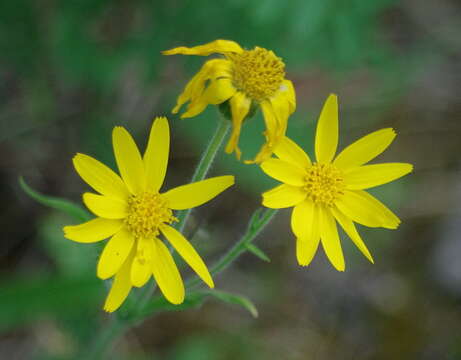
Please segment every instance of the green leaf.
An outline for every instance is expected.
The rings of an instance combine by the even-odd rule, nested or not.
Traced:
[[[206,293],[211,295],[220,300],[226,303],[242,306],[243,307],[250,312],[253,317],[258,317],[258,312],[255,306],[248,298],[238,295],[222,291],[215,290],[206,291]]]
[[[248,243],[244,245],[248,251],[252,253],[257,257],[264,261],[269,262],[270,262],[270,258],[260,249],[256,246],[252,244]]]
[[[87,221],[92,217],[85,209],[78,205],[70,201],[61,198],[44,195],[32,189],[24,180],[22,176],[19,179],[19,183],[24,192],[32,198],[43,205],[62,211],[73,217],[77,220],[82,221]]]

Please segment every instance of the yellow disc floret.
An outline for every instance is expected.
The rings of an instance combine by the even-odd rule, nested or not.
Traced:
[[[280,87],[284,79],[285,75],[284,69],[285,65],[282,60],[271,51],[258,47],[251,50],[245,50],[240,53],[230,53],[226,55],[232,63],[232,80],[235,87],[244,93],[250,98],[259,102],[273,96]]]
[[[344,194],[344,183],[343,176],[340,170],[334,166],[329,164],[321,164],[315,163],[307,169],[307,174],[305,178],[305,183],[304,188],[307,192],[310,199],[317,204],[323,204],[329,206],[333,206],[335,201],[342,195]]]
[[[131,197],[128,201],[128,214],[124,221],[127,227],[136,238],[151,238],[158,235],[160,225],[164,223],[171,223],[178,220],[173,215],[172,211],[168,206],[167,202],[160,194],[151,192],[145,192]]]

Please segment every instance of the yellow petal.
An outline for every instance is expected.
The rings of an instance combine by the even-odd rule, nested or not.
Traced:
[[[296,109],[296,97],[294,87],[291,81],[286,79],[282,82],[281,88],[280,86],[279,92],[287,99],[289,106],[289,114],[291,115]]]
[[[173,55],[177,54],[188,55],[198,55],[205,56],[209,55],[213,53],[219,53],[224,54],[230,52],[240,53],[243,51],[239,44],[233,41],[227,40],[223,40],[219,39],[206,44],[193,47],[179,47],[164,51],[162,51],[162,55]]]
[[[338,102],[336,94],[330,94],[325,103],[321,112],[317,125],[315,141],[315,150],[316,158],[318,163],[330,163],[333,159],[337,149],[339,132],[338,127]]]
[[[345,271],[345,262],[340,242],[336,224],[335,220],[329,210],[321,206],[320,207],[320,234],[322,245],[328,258],[334,267],[339,271]]]
[[[103,240],[111,236],[120,230],[123,224],[121,220],[106,219],[100,218],[96,218],[90,221],[77,225],[65,226],[63,229],[65,238],[82,243],[91,243]]]
[[[286,184],[299,187],[304,185],[305,181],[306,172],[301,169],[300,168],[282,160],[272,158],[261,163],[261,169],[268,175],[273,178]]]
[[[132,287],[130,279],[130,272],[131,264],[133,260],[134,251],[132,251],[130,255],[129,255],[120,269],[115,276],[113,283],[104,305],[104,310],[108,312],[112,312],[118,309],[127,297]]]
[[[154,243],[152,239],[139,239],[137,243],[137,251],[135,256],[133,262],[131,269],[131,281],[133,286],[137,287],[141,287],[145,285],[149,279],[152,274],[152,261],[153,245]]]
[[[206,62],[195,76],[189,81],[184,90],[177,99],[177,104],[172,112],[177,113],[183,104],[190,100],[196,102],[202,95],[209,80],[213,80],[219,78],[231,78],[231,63],[229,60],[221,59],[213,59]]]
[[[162,195],[168,202],[170,208],[174,210],[180,210],[192,208],[199,206],[209,201],[229,187],[234,184],[234,176],[219,176],[174,188],[163,194]]]
[[[366,165],[354,168],[346,172],[344,176],[345,178],[346,187],[351,190],[372,188],[395,180],[411,172],[413,168],[412,164],[402,163],[386,163],[382,164]]]
[[[153,250],[152,269],[155,280],[167,300],[174,304],[179,304],[184,301],[185,291],[181,276],[168,249],[159,239],[155,239],[154,242]]]
[[[336,208],[332,206],[331,210],[333,215],[344,230],[358,248],[371,263],[375,263],[367,247],[363,241],[356,228],[353,222]]]
[[[319,221],[319,208],[310,201],[304,201],[296,206],[293,210],[291,218],[291,227],[293,232],[297,238],[297,255],[298,263],[302,266],[307,266],[311,261],[318,247],[320,238]]]
[[[291,218],[291,226],[292,230],[296,237],[306,240],[312,241],[319,236],[319,211],[318,206],[314,205],[313,201],[307,200],[294,207]]]
[[[381,129],[361,138],[347,147],[338,155],[334,161],[334,165],[344,170],[362,165],[373,159],[384,151],[393,141],[396,135],[395,131],[391,128],[387,128],[385,129]]]
[[[306,193],[301,187],[297,187],[284,184],[281,184],[270,190],[265,192],[262,194],[263,200],[262,202],[263,206],[274,209],[285,208],[294,206],[298,204],[303,201],[306,197]]]
[[[110,219],[121,219],[126,217],[127,211],[127,202],[123,200],[117,198],[101,195],[90,193],[83,193],[83,201],[90,211],[91,211],[96,215],[103,218]]]
[[[208,105],[208,102],[203,98],[202,98],[198,100],[190,103],[187,108],[187,111],[182,114],[180,118],[190,118],[195,116],[199,114],[205,110]]]
[[[76,170],[83,180],[99,193],[109,196],[124,200],[128,198],[129,194],[128,190],[120,177],[108,167],[92,157],[80,153],[73,157],[73,163]]]
[[[112,135],[114,152],[117,164],[121,175],[130,192],[135,195],[136,195],[144,191],[146,187],[146,181],[144,165],[138,149],[131,135],[122,127],[118,126],[114,128]]]
[[[299,238],[296,239],[296,255],[299,266],[308,266],[311,262],[318,248],[320,238],[319,237],[308,240]]]
[[[214,283],[206,265],[190,243],[182,234],[175,229],[167,225],[161,226],[161,231],[168,240],[179,254],[209,287],[212,288],[214,287]]]
[[[232,122],[233,126],[231,135],[225,149],[226,153],[236,152],[236,156],[240,161],[241,152],[238,146],[241,129],[242,124],[249,111],[251,105],[251,101],[241,92],[236,92],[233,97],[230,98],[229,102],[231,110],[232,118]]]
[[[353,221],[369,227],[382,227],[392,229],[396,229],[401,221],[384,205],[375,198],[364,191],[358,190],[354,191],[345,191],[344,196],[337,200],[335,204],[342,213]]]
[[[285,135],[287,127],[289,115],[290,114],[289,109],[289,103],[286,97],[279,92],[276,96],[269,99],[272,105],[272,108],[275,114],[277,122],[277,128],[275,136],[275,141],[274,148],[282,140]]]
[[[232,97],[237,91],[233,85],[230,79],[225,78],[223,79],[219,78],[215,80],[212,80],[205,90],[203,94],[203,100],[209,104],[215,105],[220,104],[225,101]]]
[[[274,150],[274,154],[282,160],[300,168],[305,169],[311,166],[312,163],[307,153],[292,140],[285,136],[280,142]]]
[[[143,158],[146,176],[146,187],[151,191],[158,192],[162,185],[164,180],[168,164],[170,137],[169,125],[166,117],[157,117],[152,126],[146,150]]]
[[[123,228],[115,234],[107,243],[100,257],[97,268],[97,276],[103,280],[112,277],[120,268],[127,258],[131,251],[135,241],[131,233]]]
[[[260,163],[265,160],[269,159],[272,154],[274,149],[278,144],[281,139],[277,139],[277,135],[279,132],[279,124],[274,110],[272,105],[270,101],[262,101],[260,105],[265,123],[266,127],[264,134],[266,141],[262,146],[254,159],[245,161],[246,164]]]

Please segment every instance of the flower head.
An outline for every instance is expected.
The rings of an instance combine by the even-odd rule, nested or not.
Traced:
[[[371,160],[383,152],[391,143],[395,137],[395,131],[389,128],[374,132],[360,139],[346,148],[335,158],[338,141],[338,104],[336,95],[331,94],[325,103],[317,125],[315,144],[316,162],[312,162],[308,155],[296,144],[285,136],[274,152],[278,159],[273,158],[262,162],[261,167],[266,174],[284,183],[263,194],[263,205],[270,208],[282,208],[293,207],[291,222],[292,230],[297,239],[297,259],[300,265],[307,266],[311,261],[321,241],[327,257],[337,270],[344,271],[345,263],[340,243],[336,222],[340,225],[363,254],[373,263],[371,255],[356,229],[354,222],[370,227],[397,228],[400,222],[397,216],[382,203],[364,190],[390,182],[412,172],[412,165],[405,163],[389,163],[365,165]]]
[[[249,50],[243,49],[236,42],[225,40],[216,40],[210,43],[190,48],[180,47],[165,51],[164,55],[182,54],[187,55],[201,55],[205,56],[215,53],[222,54],[223,58],[212,59],[207,61],[196,75],[192,78],[178,98],[173,113],[177,113],[183,104],[189,102],[187,109],[180,117],[184,118],[193,117],[201,113],[209,104],[216,105],[226,103],[230,109],[233,125],[232,133],[225,149],[227,153],[235,152],[238,159],[242,156],[238,146],[239,138],[243,121],[249,116],[255,108],[260,107],[262,111],[266,126],[264,134],[266,141],[253,161],[246,162],[260,162],[270,157],[274,149],[284,136],[286,131],[288,118],[294,111],[296,106],[295,91],[290,80],[285,79],[284,63],[281,58],[277,57],[272,51],[259,47]]]
[[[104,305],[104,309],[109,312],[115,311],[124,301],[133,286],[141,287],[153,276],[167,300],[174,304],[183,302],[185,292],[183,282],[170,252],[159,236],[163,235],[175,249],[209,287],[214,287],[213,281],[205,264],[189,242],[171,224],[178,220],[174,217],[173,211],[196,207],[212,199],[234,183],[234,176],[220,176],[182,186],[160,193],[167,167],[169,150],[169,126],[166,117],[158,117],[153,123],[146,151],[142,157],[132,137],[123,127],[115,127],[113,131],[113,148],[120,176],[92,157],[78,153],[73,160],[74,166],[79,175],[99,194],[87,193],[83,195],[84,204],[98,217],[79,225],[64,227],[65,238],[87,244],[111,237],[101,254],[97,268],[98,278],[105,279],[115,276],[111,289]]]

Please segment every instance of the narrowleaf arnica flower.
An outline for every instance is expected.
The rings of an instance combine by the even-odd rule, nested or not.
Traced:
[[[338,104],[336,95],[331,94],[326,101],[318,121],[315,140],[315,150],[316,162],[312,162],[308,155],[289,138],[285,137],[273,153],[278,157],[262,162],[261,167],[266,174],[283,183],[263,194],[263,205],[269,208],[285,208],[292,207],[291,226],[297,240],[296,252],[298,263],[306,267],[314,257],[320,242],[329,260],[337,270],[344,271],[345,263],[336,223],[340,225],[363,254],[373,263],[372,257],[356,228],[354,222],[370,227],[381,227],[395,230],[400,222],[399,218],[383,204],[364,190],[393,181],[411,172],[413,168],[411,164],[399,163],[366,164],[384,151],[391,143],[396,135],[393,129],[389,128],[376,131],[360,139],[347,147],[335,158],[338,141]]]
[[[83,193],[83,200],[88,209],[98,217],[79,225],[64,227],[65,237],[76,242],[91,243],[110,238],[100,256],[97,268],[97,276],[102,279],[114,278],[111,289],[105,302],[104,309],[109,312],[115,311],[124,301],[133,286],[141,287],[153,276],[166,299],[174,304],[182,303],[185,295],[183,281],[170,252],[159,236],[164,236],[172,246],[211,289],[214,285],[207,267],[187,239],[171,225],[176,221],[173,211],[192,208],[204,204],[216,196],[234,183],[234,176],[220,176],[177,187],[163,193],[159,192],[164,181],[168,162],[170,137],[168,121],[164,116],[155,119],[151,129],[146,151],[142,157],[131,135],[122,127],[115,127],[112,134],[113,146],[116,162],[121,176],[94,158],[83,154],[77,154],[73,159],[74,167],[83,180],[89,184],[97,193]]]
[[[182,106],[188,102],[187,109],[180,118],[189,118],[200,114],[209,104],[216,105],[225,103],[230,109],[233,127],[232,133],[225,149],[227,153],[235,153],[238,159],[242,156],[238,144],[243,121],[257,108],[261,108],[266,128],[264,135],[266,140],[253,161],[246,161],[250,163],[258,163],[270,157],[274,149],[284,136],[286,131],[289,116],[294,112],[296,105],[295,93],[292,82],[285,78],[285,63],[271,51],[260,47],[256,47],[250,50],[243,49],[236,42],[227,40],[216,40],[207,44],[193,47],[179,47],[161,52],[165,55],[173,55],[178,54],[207,56],[214,53],[220,54],[224,57],[209,59],[189,82],[178,98],[173,113],[177,113]]]

